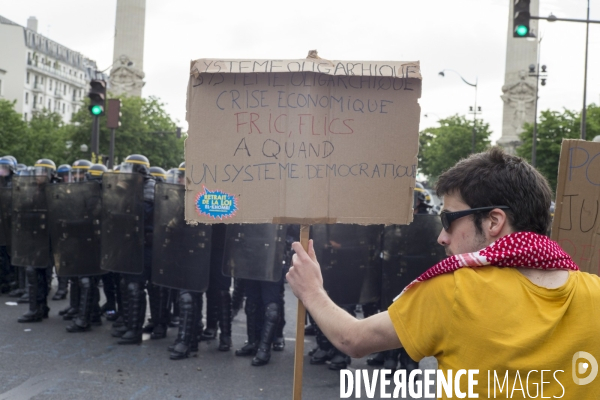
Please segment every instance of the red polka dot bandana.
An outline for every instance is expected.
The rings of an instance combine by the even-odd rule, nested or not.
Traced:
[[[429,269],[408,285],[397,298],[416,284],[445,273],[452,272],[465,267],[474,268],[483,266],[512,267],[542,269],[564,269],[577,271],[579,269],[568,254],[563,251],[558,244],[545,236],[530,232],[516,232],[503,237],[478,252],[461,254],[452,256],[440,262]]]

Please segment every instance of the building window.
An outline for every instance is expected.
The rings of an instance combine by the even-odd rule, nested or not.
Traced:
[[[52,82],[54,81],[50,80],[49,81],[49,89],[51,92],[52,88]]]
[[[51,99],[48,99],[48,107],[47,105],[48,110],[51,110]]]
[[[28,116],[28,114],[26,113],[24,113],[24,121],[27,122]]]
[[[30,82],[30,74],[31,73],[27,72],[26,77],[26,83],[29,84]]]
[[[25,92],[25,104],[29,104],[29,93]]]
[[[65,83],[63,86],[63,94],[65,94],[65,96],[67,92],[67,88]]]
[[[65,103],[63,103],[62,108],[62,112],[64,115],[65,111]]]

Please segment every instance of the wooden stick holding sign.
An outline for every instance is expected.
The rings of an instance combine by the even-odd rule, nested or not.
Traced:
[[[304,332],[306,316],[306,310],[304,304],[298,299],[297,319],[296,324],[296,334],[295,355],[294,370],[293,393],[293,399],[298,400],[302,399],[303,364],[304,356]],[[302,224],[300,230],[300,242],[305,251],[308,251],[310,225]]]
[[[186,172],[186,219],[192,223],[261,224],[301,224],[301,244],[307,249],[309,226],[320,224],[349,224],[372,225],[409,224],[412,220],[413,189],[415,185],[420,111],[421,77],[419,62],[334,61],[321,59],[312,51],[309,58],[294,60],[199,59],[191,62],[187,96],[188,137],[185,144]],[[299,302],[293,394],[295,399],[301,399],[305,312],[303,305]],[[277,276],[259,271],[266,281]],[[269,249],[279,246],[281,235]],[[267,249],[263,245],[256,253]]]

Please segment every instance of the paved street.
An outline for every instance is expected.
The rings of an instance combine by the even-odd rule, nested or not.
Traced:
[[[70,334],[63,329],[68,323],[56,314],[67,305],[67,300],[49,303],[51,310],[50,318],[40,323],[20,324],[15,321],[27,309],[27,305],[10,306],[5,304],[14,300],[4,295],[0,297],[0,400],[51,399],[250,399],[291,399],[293,374],[293,348],[295,340],[296,299],[286,285],[286,350],[280,353],[273,352],[270,364],[263,367],[250,367],[250,359],[235,357],[233,351],[225,353],[217,351],[217,342],[202,342],[197,357],[179,361],[170,361],[166,347],[175,339],[176,329],[169,329],[167,340],[145,340],[141,346],[119,346],[109,333],[110,323],[94,328],[91,332]],[[339,399],[339,372],[329,371],[326,365],[316,366],[308,365],[309,358],[305,356],[303,399]],[[233,330],[234,348],[240,347],[245,339],[245,317],[242,312],[234,319]],[[366,359],[352,360],[351,368],[367,368]],[[306,337],[305,354],[316,345],[313,337]]]

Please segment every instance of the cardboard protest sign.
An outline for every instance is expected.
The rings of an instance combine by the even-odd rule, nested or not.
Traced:
[[[412,221],[412,191],[415,185],[417,162],[421,84],[420,63],[335,61],[311,58],[299,60],[227,60],[201,59],[192,62],[187,97],[188,138],[185,147],[186,169],[186,219],[204,223],[308,223],[407,224]]]
[[[577,140],[563,140],[561,150],[556,198],[556,206],[552,229],[552,239],[558,242],[565,252],[569,254],[582,271],[600,275],[600,217],[598,219],[600,195],[600,143]]]

